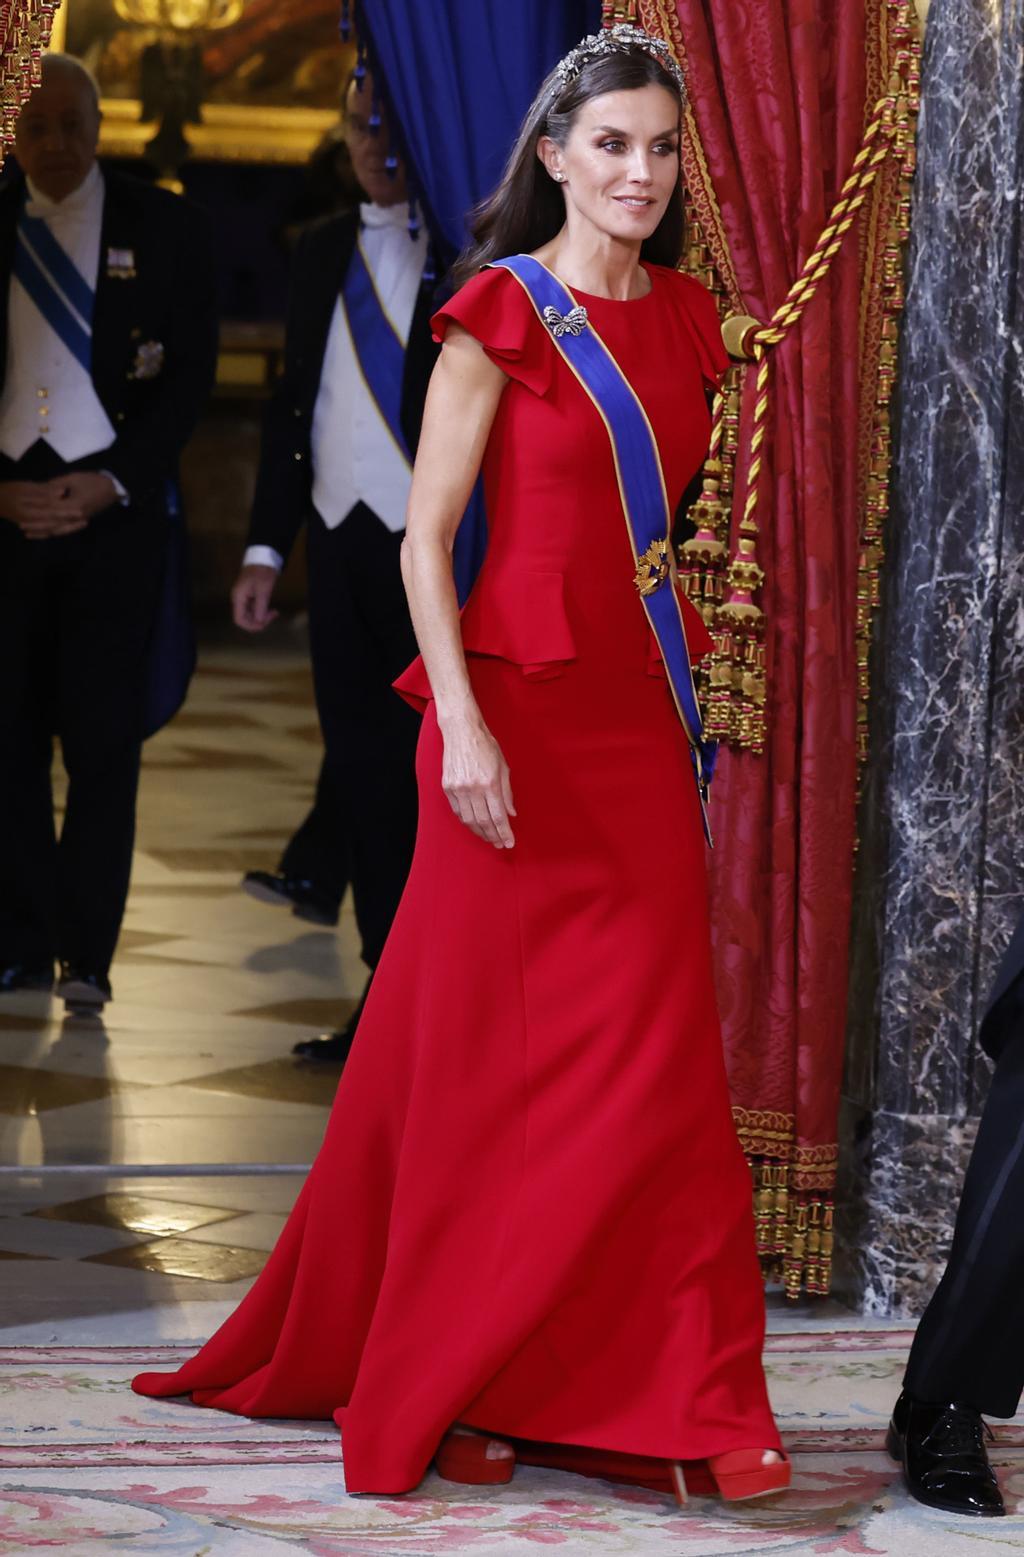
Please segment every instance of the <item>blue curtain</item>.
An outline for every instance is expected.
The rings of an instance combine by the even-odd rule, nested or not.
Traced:
[[[426,218],[445,266],[462,247],[467,236],[466,213],[496,185],[520,123],[545,74],[584,34],[600,28],[600,0],[359,0],[358,19],[375,74],[422,199]],[[460,599],[464,599],[482,559],[486,531],[479,491],[468,509],[455,544],[455,573]]]

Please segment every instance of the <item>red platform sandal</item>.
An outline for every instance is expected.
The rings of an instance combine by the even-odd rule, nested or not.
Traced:
[[[793,1466],[783,1450],[774,1451],[781,1457],[767,1464],[763,1462],[764,1449],[735,1450],[707,1459],[707,1467],[723,1500],[738,1501],[766,1496],[785,1490],[791,1483]]]
[[[442,1479],[459,1484],[479,1486],[506,1484],[511,1481],[515,1470],[516,1458],[514,1450],[502,1440],[476,1433],[449,1431],[442,1440],[435,1457],[436,1468]],[[502,1457],[488,1457],[487,1450],[491,1443],[500,1443],[510,1451]]]

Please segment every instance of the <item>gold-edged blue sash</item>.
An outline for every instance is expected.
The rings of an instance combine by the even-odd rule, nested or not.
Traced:
[[[509,271],[524,289],[558,349],[598,411],[609,435],[623,510],[637,567],[636,587],[663,657],[675,705],[689,744],[700,799],[705,832],[711,843],[706,804],[718,743],[706,739],[694,682],[680,603],[674,585],[670,560],[670,514],[659,450],[647,413],[603,339],[563,283],[536,258],[521,254],[491,262]]]
[[[359,367],[371,397],[403,458],[411,465],[411,455],[402,425],[402,406],[406,348],[379,295],[361,243],[356,241],[342,288],[342,300]]]

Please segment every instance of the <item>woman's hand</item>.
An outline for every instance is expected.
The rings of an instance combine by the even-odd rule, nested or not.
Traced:
[[[509,817],[516,815],[511,788],[509,768],[497,743],[477,713],[460,715],[442,724],[444,751],[442,770],[442,786],[455,815],[479,837],[499,849],[515,847]]]

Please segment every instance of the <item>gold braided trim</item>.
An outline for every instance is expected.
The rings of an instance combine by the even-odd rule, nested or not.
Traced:
[[[741,291],[732,261],[728,239],[690,98],[688,93],[684,113],[681,155],[684,182],[688,197],[697,214],[702,242],[707,245],[720,286],[725,292],[730,310],[742,310]],[[674,7],[666,0],[639,0],[640,23],[650,34],[668,42],[685,78],[689,76],[688,57],[681,27]]]
[[[0,53],[0,164],[13,145],[17,120],[21,109],[30,94],[39,83],[42,53],[49,43],[57,0],[9,0],[0,13],[2,35]]]
[[[865,272],[861,311],[861,396],[858,448],[858,502],[860,519],[856,641],[858,687],[857,744],[859,765],[862,769],[868,746],[869,660],[873,622],[880,598],[880,576],[884,553],[892,456],[890,402],[895,385],[900,321],[904,301],[902,256],[909,236],[911,188],[915,166],[915,124],[920,104],[921,30],[915,7],[906,0],[877,0],[869,13],[869,63],[879,81],[901,80],[905,85],[904,109],[895,126],[893,157],[878,181],[867,222]]]
[[[787,1297],[795,1301],[803,1292],[825,1296],[830,1289],[833,1242],[834,1203],[832,1198],[838,1162],[838,1145],[803,1146],[796,1143],[794,1115],[778,1111],[754,1111],[733,1107],[733,1120],[752,1173],[754,1217],[758,1253],[766,1279],[783,1283]]]
[[[757,554],[766,439],[770,412],[770,353],[799,322],[851,231],[856,232],[867,277],[865,297],[873,285],[891,285],[886,318],[877,326],[878,354],[861,363],[865,392],[858,449],[867,452],[857,612],[857,654],[862,728],[866,728],[867,650],[872,615],[878,596],[879,522],[886,509],[889,454],[887,406],[894,379],[900,250],[907,222],[901,221],[881,254],[871,242],[873,228],[892,205],[886,195],[896,167],[912,173],[912,122],[919,96],[919,50],[908,0],[875,0],[884,10],[867,29],[868,60],[885,59],[887,84],[867,118],[861,145],[824,229],[782,304],[760,331],[752,332],[753,406],[744,499],[729,550],[730,512],[723,499],[735,487],[729,444],[705,465],[705,489],[693,514],[699,531],[680,556],[680,572],[716,643],[702,670],[700,690],[707,705],[707,735],[760,756],[766,743],[765,615],[756,601],[766,579]],[[688,106],[683,139],[683,172],[701,238],[691,248],[685,267],[727,297],[734,311],[743,307],[720,212],[696,122]],[[669,0],[638,0],[642,25],[668,42],[685,74],[688,62],[681,27]],[[738,388],[734,379],[719,414],[738,420]],[[865,430],[868,384],[871,398],[870,431]],[[861,344],[865,344],[865,309],[862,305]],[[904,218],[910,206],[901,200],[897,209]],[[704,262],[702,247],[707,250],[715,275]]]

